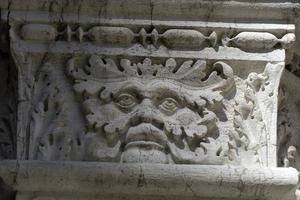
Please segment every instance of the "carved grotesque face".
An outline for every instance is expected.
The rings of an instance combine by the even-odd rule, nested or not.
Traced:
[[[178,80],[168,77],[156,68],[162,68],[161,64],[155,68],[148,60],[137,66],[136,76],[127,76],[120,78],[120,74],[116,77],[110,77],[107,73],[108,79],[94,79],[90,78],[77,82],[74,87],[77,92],[81,94],[88,124],[87,141],[87,159],[92,160],[129,162],[182,163],[193,163],[220,164],[224,161],[222,155],[222,146],[218,143],[217,139],[219,135],[217,124],[218,119],[215,113],[209,109],[213,104],[217,104],[222,101],[222,97],[219,92],[214,91],[209,87],[203,87],[200,89],[192,84],[184,84],[181,80],[187,77],[182,77]],[[210,76],[204,75],[201,82],[209,82]],[[152,67],[156,70],[150,72],[143,70],[143,66],[148,68]],[[123,74],[124,68],[133,66],[122,64],[123,68],[119,69]],[[86,74],[97,73],[89,68],[89,72],[83,72]],[[214,81],[220,76],[215,73]],[[74,74],[76,70],[72,68],[71,72]],[[191,78],[186,81],[193,81]],[[101,60],[101,65],[105,65]]]

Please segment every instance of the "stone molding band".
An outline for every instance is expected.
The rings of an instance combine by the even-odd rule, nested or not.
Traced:
[[[66,162],[26,161],[1,161],[0,166],[0,173],[4,181],[13,188],[23,193],[37,191],[41,193],[60,194],[71,194],[76,192],[75,196],[86,193],[85,200],[89,194],[98,195],[103,195],[118,194],[119,196],[138,195],[145,196],[159,194],[163,196],[175,195],[185,197],[221,198],[238,199],[256,199],[262,197],[267,200],[278,200],[290,198],[294,196],[294,189],[298,183],[297,172],[294,168],[254,168],[229,166],[191,165],[131,164],[98,163]]]

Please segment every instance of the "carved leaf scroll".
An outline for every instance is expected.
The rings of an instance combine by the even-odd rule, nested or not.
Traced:
[[[276,103],[275,95],[276,97],[278,86],[279,78],[282,70],[282,63],[274,64],[268,63],[264,72],[259,74],[253,72],[249,74],[245,82],[246,87],[242,89],[243,93],[241,97],[237,97],[235,109],[234,126],[237,133],[233,133],[234,141],[230,146],[237,147],[241,147],[238,152],[241,158],[247,158],[247,160],[242,160],[243,163],[254,163],[267,164],[263,162],[269,162],[265,159],[268,155],[268,147],[275,140],[275,136],[271,128],[274,122],[274,111]]]
[[[95,55],[88,58],[88,64],[85,63],[85,58],[75,57],[69,60],[67,72],[74,80],[74,90],[83,102],[88,128],[87,136],[90,140],[87,156],[92,160],[111,161],[136,162],[135,157],[137,157],[130,141],[135,140],[153,140],[159,143],[159,149],[151,153],[142,153],[144,161],[159,162],[167,163],[172,162],[189,164],[222,164],[228,162],[229,146],[218,138],[217,115],[208,109],[217,107],[222,104],[223,95],[234,86],[233,72],[230,66],[222,62],[217,62],[210,66],[201,60],[192,61],[192,60],[185,61],[179,66],[173,58],[166,60],[165,64],[155,64],[148,57],[139,63],[133,63],[127,59],[118,60]],[[157,91],[163,90],[167,95],[169,89],[175,93],[179,92],[176,97],[171,98],[167,96],[166,100],[158,100],[165,95]],[[157,92],[159,96],[151,97]],[[154,155],[153,160],[148,155]],[[138,87],[145,88],[139,91]],[[147,99],[144,95],[150,95]],[[165,152],[164,148],[170,149]],[[153,106],[158,103],[162,105]],[[166,109],[172,108],[172,111]]]
[[[81,125],[80,119],[76,113],[76,107],[72,106],[72,100],[68,95],[68,87],[61,73],[49,63],[45,63],[38,73],[33,90],[33,109],[31,115],[31,119],[29,127],[30,133],[30,140],[29,159],[49,160],[82,160],[83,152],[83,128]]]
[[[147,58],[143,60],[143,62],[136,64],[132,64],[128,59],[121,59],[119,65],[113,60],[109,58],[102,58],[99,56],[93,55],[89,60],[89,65],[86,65],[82,68],[76,68],[78,65],[78,59],[71,59],[69,62],[67,72],[77,79],[81,80],[88,79],[110,79],[110,81],[118,81],[127,79],[129,77],[146,77],[149,79],[153,79],[166,78],[174,80],[190,86],[205,88],[213,88],[216,90],[227,86],[231,88],[233,80],[233,72],[231,67],[221,62],[217,62],[209,69],[204,61],[199,60],[195,61],[189,60],[178,66],[176,62],[173,58],[167,59],[165,65],[157,64],[152,64],[151,60]]]

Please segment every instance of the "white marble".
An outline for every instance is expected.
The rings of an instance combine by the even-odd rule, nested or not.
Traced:
[[[4,161],[0,168],[0,172],[5,181],[21,191],[17,199],[46,199],[52,196],[52,199],[58,200],[71,199],[85,199],[89,200],[100,199],[174,199],[221,199],[225,198],[234,199],[257,199],[262,198],[268,200],[294,199],[295,188],[298,182],[297,176],[298,172],[292,168],[260,168],[225,166],[193,165],[137,164],[118,164],[114,163],[60,162],[22,161],[17,163],[13,161]]]
[[[299,4],[289,1],[216,1],[194,0],[188,1],[136,0],[120,1],[116,0],[102,1],[49,1],[33,0],[26,2],[19,0],[2,0],[0,4],[1,14],[0,33],[1,65],[4,76],[0,89],[0,152],[0,159],[13,159],[17,161],[0,161],[0,174],[8,199],[15,190],[17,200],[144,199],[268,199],[289,200],[296,199],[298,176],[296,169],[300,169],[299,134],[299,59],[297,51],[299,44]]]

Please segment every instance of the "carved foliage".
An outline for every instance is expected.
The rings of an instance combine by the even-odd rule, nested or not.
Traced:
[[[91,160],[98,160],[132,162],[153,162],[168,163],[172,162],[181,163],[220,164],[227,162],[228,148],[227,143],[219,141],[218,117],[212,110],[218,109],[222,103],[224,93],[233,86],[233,73],[231,67],[222,62],[217,62],[210,67],[203,61],[186,61],[179,66],[174,59],[168,59],[164,65],[152,63],[147,57],[143,62],[135,64],[126,59],[118,61],[93,55],[87,64],[79,58],[73,58],[69,62],[67,71],[74,80],[74,89],[76,93],[83,101],[86,119],[89,126],[87,135],[90,139],[87,152]]]
[[[190,60],[177,64],[175,59],[169,58],[162,65],[160,60],[151,59],[147,58],[140,62],[133,62],[127,59],[107,58],[102,56],[94,55],[90,57],[74,57],[68,61],[66,72],[72,80],[76,97],[81,101],[86,123],[85,130],[80,114],[79,107],[69,93],[70,88],[63,75],[58,69],[49,64],[45,64],[38,74],[34,88],[32,120],[30,124],[31,147],[30,154],[34,159],[61,160],[80,160],[126,162],[145,162],[199,164],[264,164],[271,135],[270,130],[272,119],[270,112],[273,112],[273,97],[276,93],[276,78],[280,68],[275,64],[268,64],[264,73],[250,73],[246,80],[239,79],[236,91],[233,71],[230,66],[222,62],[209,64],[202,60]],[[233,95],[236,102],[234,109],[227,106],[232,103]],[[231,127],[233,129],[224,131],[222,127]]]
[[[262,139],[266,134],[266,129],[265,124],[263,120],[261,111],[260,106],[258,100],[258,96],[256,96],[256,92],[261,88],[267,78],[266,75],[253,73],[248,78],[246,81],[246,86],[245,91],[240,98],[236,101],[234,123],[235,131],[232,135],[234,138],[233,142],[231,142],[231,146],[235,148],[242,147],[238,150],[238,154],[240,154],[240,159],[246,159],[240,162],[251,164],[260,162],[259,158],[258,151],[261,150],[262,146],[266,145],[266,140]]]
[[[76,106],[72,105],[72,99],[68,94],[69,90],[64,75],[60,73],[59,69],[56,68],[47,62],[39,71],[36,78],[33,90],[33,97],[32,101],[33,107],[29,128],[30,133],[29,150],[29,159],[50,160],[82,160],[82,152],[83,146],[82,137],[83,127],[81,127],[81,122],[78,114],[76,114]]]
[[[234,125],[237,135],[233,134],[234,138],[235,138],[233,146],[238,146],[243,147],[239,149],[240,158],[245,158],[248,159],[241,162],[245,163],[254,163],[267,164],[268,151],[270,151],[270,147],[274,138],[274,134],[271,129],[274,125],[274,111],[277,99],[273,98],[277,95],[278,79],[279,78],[282,70],[282,64],[274,64],[268,63],[264,72],[260,74],[251,72],[245,82],[246,87],[241,89],[242,93],[236,96],[236,105],[235,110]]]
[[[299,170],[299,137],[298,131],[300,127],[298,121],[300,115],[298,110],[299,104],[299,99],[297,93],[294,93],[294,90],[290,90],[285,84],[281,85],[279,92],[278,116],[277,127],[277,146],[278,166],[290,167],[294,167]]]

